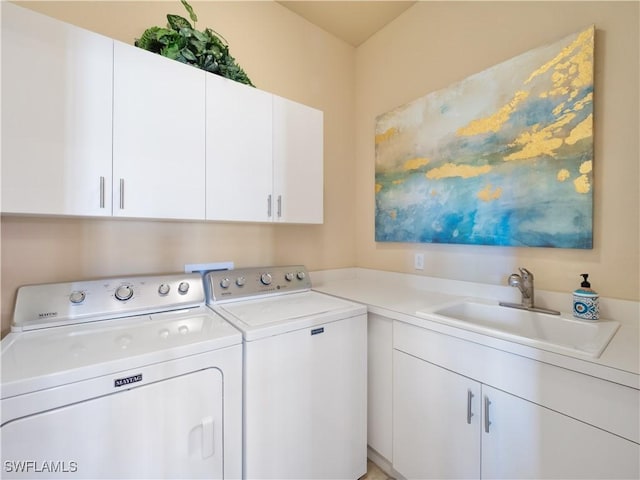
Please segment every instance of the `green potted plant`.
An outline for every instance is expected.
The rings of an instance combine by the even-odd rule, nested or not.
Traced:
[[[254,86],[244,70],[239,66],[229,52],[229,46],[225,39],[210,28],[200,31],[195,28],[197,17],[193,9],[185,0],[181,1],[194,25],[182,16],[171,14],[166,15],[168,22],[167,27],[151,27],[144,31],[140,38],[135,40],[135,46],[196,67],[247,85]]]

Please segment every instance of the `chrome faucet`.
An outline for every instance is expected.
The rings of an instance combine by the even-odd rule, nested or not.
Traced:
[[[516,287],[519,289],[522,295],[522,306],[526,308],[532,308],[534,304],[534,277],[532,273],[525,268],[519,268],[520,274],[511,274],[508,279],[509,286]]]
[[[520,274],[515,273],[510,275],[508,278],[508,285],[519,289],[522,295],[522,299],[520,304],[518,304],[507,302],[498,302],[502,306],[514,308],[556,315],[561,313],[557,311],[534,306],[534,276],[528,269],[519,267]]]

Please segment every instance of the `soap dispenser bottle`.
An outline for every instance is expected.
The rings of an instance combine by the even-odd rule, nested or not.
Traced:
[[[599,320],[599,296],[591,287],[590,283],[588,280],[588,274],[581,274],[583,280],[579,289],[576,289],[573,293],[573,315],[577,318],[589,320]]]

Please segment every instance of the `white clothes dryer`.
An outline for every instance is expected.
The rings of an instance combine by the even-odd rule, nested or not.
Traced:
[[[28,286],[19,288],[12,330],[1,342],[1,437],[3,478],[240,478],[242,474],[242,338],[238,331],[205,306],[202,278],[199,274],[171,274]]]
[[[212,309],[242,331],[244,342],[244,479],[357,479],[366,473],[367,451],[366,441],[367,401],[367,324],[365,306],[313,291],[308,273],[303,266],[289,266],[230,270],[210,273],[205,277],[208,303]]]

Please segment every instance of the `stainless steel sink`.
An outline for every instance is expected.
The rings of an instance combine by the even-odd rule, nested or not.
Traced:
[[[497,303],[479,300],[465,300],[460,302],[438,308],[416,312],[418,316],[461,328],[536,347],[586,355],[593,357],[599,357],[619,327],[619,322],[607,320],[591,321],[577,319],[567,314],[556,315],[529,310],[522,310],[502,306]]]

